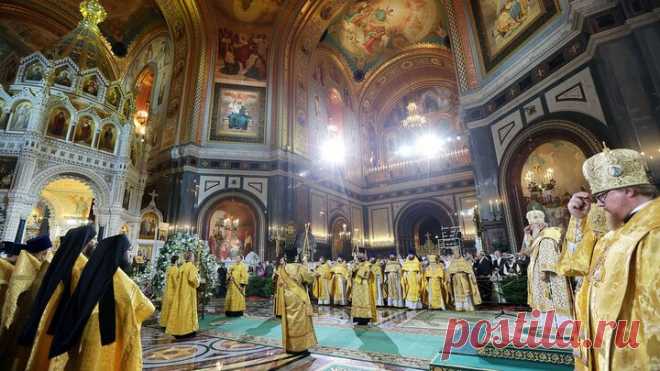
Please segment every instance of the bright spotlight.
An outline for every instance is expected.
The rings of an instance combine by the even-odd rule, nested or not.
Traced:
[[[406,158],[411,157],[413,156],[415,151],[414,150],[411,146],[406,145],[402,145],[397,151],[399,156]]]
[[[334,165],[338,165],[344,163],[345,151],[345,147],[344,143],[342,139],[338,137],[334,137],[326,140],[324,144],[321,147],[321,157],[322,161]]]
[[[417,139],[415,147],[416,152],[421,156],[424,156],[428,158],[435,157],[433,156],[437,155],[441,148],[441,142],[435,135],[431,134],[425,134]]]

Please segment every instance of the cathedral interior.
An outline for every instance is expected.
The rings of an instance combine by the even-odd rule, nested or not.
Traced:
[[[274,263],[288,246],[294,246],[310,260],[367,257],[450,255],[455,248],[467,254],[500,252],[513,259],[524,244],[527,211],[542,210],[549,226],[567,229],[570,217],[566,206],[573,193],[588,189],[581,163],[608,147],[640,151],[657,186],[660,179],[660,1],[654,0],[65,0],[0,0],[0,234],[3,240],[21,242],[45,233],[55,244],[68,230],[94,221],[100,238],[126,234],[134,261],[153,270],[168,242],[181,236],[195,236],[216,262],[231,262],[238,256]],[[379,318],[375,326],[353,331],[347,312],[340,307],[315,307],[314,322],[319,343],[309,356],[291,356],[282,350],[269,299],[254,295],[239,322],[220,317],[222,297],[200,304],[200,330],[194,339],[175,343],[157,325],[146,322],[142,330],[143,368],[156,370],[201,369],[433,369],[572,370],[572,354],[535,352],[532,358],[463,348],[446,364],[436,359],[452,311],[412,311],[396,308],[378,308]],[[494,293],[488,299],[482,289],[482,308],[460,315],[472,321],[496,317],[503,306]]]

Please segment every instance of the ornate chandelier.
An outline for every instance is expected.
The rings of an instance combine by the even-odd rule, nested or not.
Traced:
[[[417,109],[417,105],[411,101],[407,106],[408,116],[403,120],[401,122],[402,127],[407,128],[420,128],[425,126],[427,122],[426,118],[422,115],[418,114]]]

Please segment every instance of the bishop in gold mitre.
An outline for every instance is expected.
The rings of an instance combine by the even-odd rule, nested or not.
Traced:
[[[341,257],[338,257],[336,263],[331,267],[332,277],[332,287],[331,289],[333,304],[344,306],[348,304],[348,294],[351,284],[349,271],[347,266]]]
[[[15,263],[13,273],[9,281],[5,297],[1,309],[0,342],[3,346],[2,354],[13,356],[16,369],[24,368],[27,356],[25,351],[17,352],[17,347],[16,339],[19,327],[25,323],[32,307],[33,302],[49,264],[47,257],[49,250],[52,246],[52,242],[48,236],[39,236],[27,241],[25,246],[21,249]],[[6,358],[1,357],[0,362],[10,364]]]
[[[167,268],[165,276],[165,285],[162,297],[162,307],[159,322],[162,327],[167,327],[167,323],[172,305],[177,289],[179,282],[179,277],[178,256],[174,254],[170,259],[171,265]]]
[[[523,245],[524,251],[530,258],[527,275],[528,305],[533,309],[540,310],[544,319],[550,311],[554,312],[554,322],[555,328],[572,317],[572,295],[569,283],[567,278],[558,274],[557,270],[560,254],[561,229],[547,226],[544,212],[539,210],[530,210],[527,214],[528,225],[525,229],[525,233]]]
[[[394,307],[404,307],[403,296],[403,290],[401,285],[402,271],[401,266],[395,255],[391,254],[385,266],[385,295],[387,299],[387,306]]]
[[[82,271],[77,286],[63,310],[54,332],[51,346],[48,355],[51,359],[57,357],[66,357],[65,370],[84,370],[113,371],[136,370],[142,369],[141,327],[143,321],[150,317],[155,309],[137,285],[125,272],[130,266],[127,252],[130,247],[130,243],[125,235],[121,234],[101,240]]]
[[[246,308],[245,295],[245,288],[248,282],[248,270],[246,265],[243,261],[242,256],[238,255],[234,264],[229,269],[227,275],[227,294],[225,298],[225,314],[229,317],[233,317],[242,316]]]
[[[409,254],[406,261],[404,261],[402,268],[402,286],[406,309],[421,309],[422,307],[421,297],[422,283],[422,268],[420,263],[414,255]]]
[[[315,270],[316,276],[314,282],[312,291],[314,295],[317,299],[318,305],[330,305],[331,292],[332,276],[331,268],[323,256],[319,257],[319,263]]]
[[[481,299],[477,284],[476,278],[472,266],[464,257],[460,255],[459,250],[455,248],[453,257],[447,269],[447,284],[451,298],[453,299],[454,306],[456,311],[475,311],[474,305],[481,305]]]
[[[187,251],[184,256],[185,262],[179,269],[178,276],[178,281],[176,285],[176,290],[173,297],[169,311],[165,333],[181,338],[185,338],[194,336],[199,327],[198,323],[197,308],[197,289],[200,284],[200,279],[197,267],[194,264],[194,255],[191,251]]]
[[[576,317],[581,321],[580,336],[581,344],[585,339],[594,340],[599,324],[605,321],[627,321],[629,331],[632,321],[639,321],[639,329],[636,340],[639,344],[636,348],[615,346],[615,329],[604,325],[603,344],[597,348],[580,347],[575,350],[575,366],[577,370],[646,370],[657,369],[660,364],[660,292],[658,285],[660,278],[660,201],[657,197],[657,188],[649,182],[643,157],[634,150],[605,148],[602,152],[586,160],[583,166],[583,173],[591,188],[591,193],[581,192],[574,194],[568,204],[569,211],[576,222],[577,228],[584,226],[594,199],[598,207],[604,209],[616,228],[597,238],[583,239],[575,247],[575,253],[582,249],[592,249],[586,274],[576,297]]]
[[[297,251],[294,247],[285,250],[286,262],[281,268],[278,279],[277,285],[282,288],[284,302],[281,319],[282,341],[285,350],[290,353],[307,353],[308,349],[315,346],[317,342],[313,325],[313,309],[306,286],[313,283],[315,275],[309,271],[304,265],[296,263]]]
[[[428,258],[429,264],[424,273],[424,287],[427,294],[427,303],[429,309],[438,309],[445,310],[446,308],[447,291],[444,266],[442,263],[438,263],[436,255],[429,255]]]

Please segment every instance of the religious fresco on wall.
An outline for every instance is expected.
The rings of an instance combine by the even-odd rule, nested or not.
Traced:
[[[115,144],[117,137],[116,128],[111,124],[106,124],[102,129],[99,135],[98,144],[98,148],[103,151],[114,153]]]
[[[265,88],[216,83],[215,90],[215,98],[210,131],[210,140],[256,143],[263,143],[265,132]]]
[[[446,87],[433,87],[412,92],[407,94],[400,98],[386,117],[385,127],[400,127],[400,122],[408,116],[408,105],[412,102],[417,106],[417,112],[425,117],[430,125],[444,132],[456,132],[459,128],[454,127],[457,111],[458,103],[452,90]]]
[[[218,60],[216,64],[216,78],[223,79],[257,81],[261,81],[265,82],[267,77],[267,63],[269,40],[265,33],[239,32],[224,28],[219,29],[219,39]]]
[[[257,221],[254,212],[250,206],[241,201],[232,199],[220,201],[218,205],[209,213],[207,228],[208,234],[207,238],[211,254],[222,260],[240,255],[244,256],[249,252],[254,250],[257,226]]]
[[[483,58],[486,70],[490,70],[543,25],[549,19],[559,12],[556,0],[471,0]]]
[[[8,111],[4,111],[7,105],[6,101],[2,99],[0,99],[0,130],[5,130],[7,129],[7,125],[9,118],[10,114]]]
[[[27,128],[30,120],[32,104],[29,102],[20,102],[16,107],[14,112],[9,126],[9,130],[18,131],[25,131]]]
[[[447,16],[439,0],[370,0],[355,2],[329,26],[325,42],[338,49],[346,59],[355,75],[362,74],[380,64],[399,51],[417,44],[429,44],[448,47],[449,43],[447,28]]]
[[[71,87],[73,78],[73,72],[66,66],[58,68],[55,72],[55,76],[54,83],[61,86],[67,87]]]
[[[587,185],[583,175],[581,164],[586,160],[586,156],[579,147],[567,141],[555,140],[540,145],[533,150],[523,165],[520,176],[520,186],[523,194],[522,207],[524,212],[534,209],[543,210],[546,214],[546,218],[552,226],[567,226],[569,216],[566,209],[566,205],[572,194],[579,191]]]
[[[41,81],[45,72],[45,69],[43,65],[39,62],[33,62],[33,63],[29,65],[26,69],[24,76],[24,80],[27,81]]]
[[[12,184],[16,167],[17,161],[17,157],[0,157],[0,188],[5,190],[10,188]]]
[[[139,238],[145,240],[152,240],[156,238],[156,233],[158,229],[159,225],[158,217],[155,213],[151,212],[146,212],[142,217],[140,225]]]
[[[63,108],[59,108],[52,111],[52,112],[48,122],[47,132],[45,133],[49,136],[54,137],[61,139],[66,139],[68,131],[70,116],[67,110]]]
[[[82,90],[83,92],[92,96],[97,97],[97,96],[99,92],[99,83],[97,77],[94,75],[92,75],[85,78],[84,78],[82,86]]]
[[[76,126],[74,137],[74,143],[82,144],[87,146],[91,146],[95,127],[93,121],[88,117],[80,117]]]

